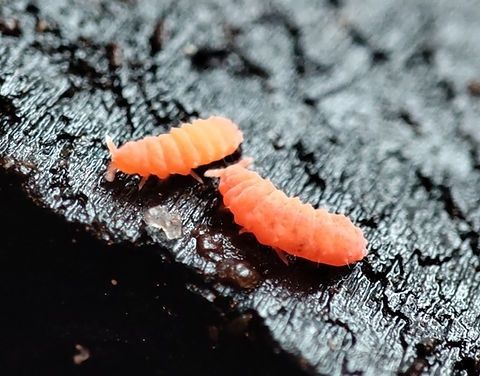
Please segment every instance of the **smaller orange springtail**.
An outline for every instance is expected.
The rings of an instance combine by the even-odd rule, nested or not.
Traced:
[[[121,171],[127,174],[137,174],[142,176],[141,186],[151,174],[161,179],[165,179],[172,174],[191,175],[197,178],[192,169],[221,159],[233,153],[243,141],[243,135],[236,124],[224,117],[215,116],[204,120],[199,119],[192,122],[183,124],[179,127],[171,129],[169,133],[156,136],[149,136],[137,141],[130,141],[117,149],[110,137],[106,136],[106,142],[111,155],[111,160],[105,178],[109,181],[113,181],[116,172]]]

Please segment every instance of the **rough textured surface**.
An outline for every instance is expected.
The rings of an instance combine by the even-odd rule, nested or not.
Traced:
[[[189,288],[213,303],[223,296],[241,312],[249,311],[259,317],[278,346],[295,357],[299,367],[309,372],[332,375],[444,374],[475,375],[480,371],[478,338],[480,334],[479,262],[478,258],[480,162],[478,153],[480,102],[466,87],[479,78],[480,3],[476,1],[309,1],[174,1],[158,3],[153,1],[86,2],[64,0],[28,4],[20,0],[2,5],[0,56],[0,150],[4,166],[25,175],[23,186],[32,198],[69,221],[81,224],[97,237],[113,243],[134,244],[140,248],[152,243],[196,276]],[[229,214],[222,210],[212,181],[202,185],[190,178],[176,177],[163,182],[151,179],[140,193],[135,177],[120,177],[111,185],[102,179],[108,156],[102,139],[107,132],[118,142],[164,131],[180,121],[213,114],[231,117],[246,132],[241,154],[255,157],[255,168],[289,193],[320,206],[348,214],[365,229],[371,253],[365,262],[342,270],[295,261],[288,268],[269,250],[261,247],[248,235],[239,236]],[[141,216],[146,207],[162,204],[178,211],[184,220],[184,238],[168,243],[162,234],[145,228]],[[250,276],[247,285],[240,275]]]

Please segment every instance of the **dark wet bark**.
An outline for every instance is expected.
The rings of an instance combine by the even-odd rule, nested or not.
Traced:
[[[480,3],[468,1],[270,1],[175,1],[158,3],[154,1],[80,2],[67,0],[31,3],[20,1],[2,3],[0,49],[0,150],[3,166],[22,175],[7,192],[16,196],[20,187],[45,210],[34,215],[48,231],[45,237],[27,217],[22,231],[33,240],[55,238],[52,226],[60,228],[63,252],[46,250],[40,261],[33,244],[19,262],[12,254],[14,245],[4,249],[2,266],[13,271],[1,286],[6,295],[17,274],[26,278],[34,268],[62,260],[56,273],[35,269],[35,280],[24,293],[41,296],[68,277],[69,272],[114,264],[128,277],[110,276],[119,282],[114,288],[104,272],[92,273],[101,280],[75,286],[75,295],[88,294],[103,310],[100,316],[107,322],[110,311],[109,297],[117,287],[126,289],[115,298],[115,307],[134,313],[138,298],[143,310],[130,321],[115,321],[120,331],[127,325],[132,331],[119,351],[137,353],[130,363],[122,356],[121,364],[167,373],[165,348],[171,343],[174,362],[182,362],[178,355],[183,342],[209,356],[207,334],[214,339],[230,333],[222,359],[232,359],[236,342],[247,361],[239,361],[234,371],[245,372],[260,355],[273,372],[295,366],[301,372],[335,375],[422,374],[478,374],[480,301],[478,297],[480,160],[478,155],[480,102],[471,83],[480,80],[478,43]],[[229,164],[241,155],[255,157],[255,169],[289,193],[317,205],[347,214],[366,231],[371,253],[365,261],[347,268],[329,268],[295,260],[287,268],[270,249],[259,246],[250,235],[238,235],[230,214],[221,209],[219,197],[211,180],[202,185],[189,177],[175,177],[163,182],[151,178],[139,193],[137,177],[119,176],[113,184],[102,179],[108,159],[103,137],[108,133],[118,143],[162,132],[180,122],[213,114],[229,116],[244,129],[246,140],[240,153],[226,159]],[[81,320],[68,309],[37,322],[21,315],[26,337],[35,324],[58,322],[45,340],[65,353],[63,359],[71,362],[76,339],[91,350],[90,362],[103,370],[117,364],[115,338],[105,321],[94,325],[92,302],[85,302],[92,319]],[[147,229],[141,219],[144,209],[160,203],[178,211],[183,218],[184,238],[168,242],[163,234]],[[172,287],[162,288],[167,304],[169,295],[181,296],[197,317],[175,300],[170,309],[175,319],[159,313],[163,303],[148,286],[148,296],[140,295],[144,286],[159,278]],[[44,303],[7,298],[10,315],[42,308]],[[88,230],[84,247],[66,245],[72,235],[68,229]],[[152,335],[144,357],[141,340],[134,340],[137,332]],[[13,218],[14,203],[7,199],[4,219]],[[187,351],[186,361],[198,365],[202,356]],[[5,230],[12,235],[25,221],[17,219]],[[52,294],[51,306],[61,305],[63,294]],[[163,337],[165,323],[171,323],[173,337]],[[256,277],[244,284],[237,272]],[[38,342],[38,358],[49,352]],[[37,341],[44,329],[35,329]],[[182,319],[189,328],[179,330]],[[32,359],[29,351],[20,359]]]

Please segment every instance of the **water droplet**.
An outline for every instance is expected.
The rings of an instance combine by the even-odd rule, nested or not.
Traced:
[[[89,349],[79,344],[78,343],[75,347],[77,353],[73,356],[73,360],[74,364],[79,365],[81,364],[90,358],[90,353]]]
[[[259,283],[260,279],[260,275],[253,269],[251,265],[246,262],[233,259],[227,259],[222,261],[217,264],[216,269],[218,276],[224,281],[245,289],[250,289],[255,287]]]

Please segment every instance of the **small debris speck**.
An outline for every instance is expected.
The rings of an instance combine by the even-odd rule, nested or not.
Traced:
[[[331,351],[335,351],[339,349],[338,348],[336,344],[332,339],[328,339],[327,344],[329,348]]]
[[[109,61],[109,65],[110,69],[115,69],[121,66],[122,64],[123,56],[121,47],[116,43],[109,43],[106,47],[106,51],[107,57]]]
[[[192,56],[196,54],[198,50],[198,47],[192,44],[188,44],[183,48],[183,52],[188,56]]]
[[[223,243],[221,235],[217,233],[210,233],[206,227],[198,226],[192,233],[196,241],[196,250],[202,257],[211,258],[211,253],[219,253],[223,251]]]
[[[73,360],[74,364],[79,365],[81,364],[90,358],[90,353],[89,349],[79,344],[75,345],[75,347],[77,353],[73,356]]]
[[[21,27],[19,20],[18,20],[14,18],[6,18],[4,19],[0,19],[0,32],[5,35],[12,36],[20,36],[22,32]]]
[[[164,20],[158,20],[156,24],[153,32],[150,38],[150,43],[152,52],[155,53],[159,52],[163,48],[168,36],[167,33]]]
[[[42,33],[49,30],[50,28],[50,27],[47,21],[43,19],[39,19],[36,24],[35,28],[36,32],[41,33]]]
[[[159,205],[148,209],[144,214],[144,220],[147,225],[163,230],[165,234],[168,239],[176,239],[182,237],[182,224],[180,215],[175,211],[169,212],[165,206]]]
[[[8,169],[14,166],[15,165],[13,161],[14,160],[9,159],[5,161],[3,167],[6,169]]]
[[[468,85],[468,89],[469,93],[473,96],[480,96],[480,81],[470,81]]]

